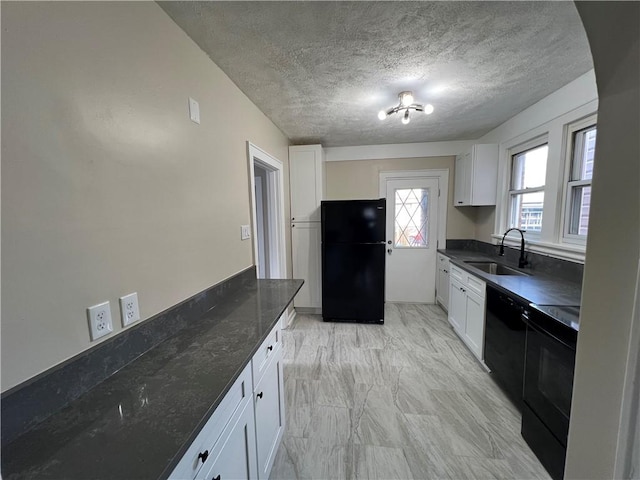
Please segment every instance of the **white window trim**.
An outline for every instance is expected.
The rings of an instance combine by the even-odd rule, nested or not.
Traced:
[[[566,131],[564,137],[565,144],[563,190],[563,200],[560,223],[561,227],[561,233],[560,244],[566,244],[581,245],[584,251],[586,244],[586,237],[582,235],[572,234],[569,233],[569,226],[571,215],[570,211],[571,207],[571,201],[570,197],[573,186],[587,185],[591,185],[592,180],[581,180],[571,181],[573,158],[573,137],[576,132],[597,124],[597,114],[593,114],[569,124],[565,127]]]
[[[559,149],[562,163],[566,154],[565,148],[564,133],[567,126],[581,119],[594,115],[598,108],[598,100],[593,100],[566,113],[562,114],[505,141],[500,141],[498,184],[498,202],[496,206],[494,232],[491,238],[499,243],[502,238],[502,234],[507,230],[508,216],[508,191],[510,187],[510,161],[509,150],[526,142],[546,135],[549,139],[550,152],[547,167],[547,173],[552,175],[555,168],[548,163]],[[528,251],[534,252],[580,263],[584,263],[586,246],[582,244],[574,244],[567,242],[562,242],[563,233],[563,225],[560,218],[563,213],[564,178],[559,178],[557,184],[553,186],[547,181],[546,186],[554,191],[547,190],[545,194],[545,207],[555,200],[563,207],[558,206],[547,216],[546,210],[543,215],[543,221],[553,226],[544,240],[531,237],[531,233],[525,234],[526,247]],[[563,162],[555,171],[561,176],[565,166]],[[519,246],[519,242],[512,242],[507,238],[504,245]],[[546,202],[548,194],[550,202]]]
[[[545,192],[546,184],[540,187],[530,188],[518,190],[511,190],[513,159],[514,156],[529,150],[548,144],[548,134],[545,134],[521,143],[515,144],[507,149],[507,189],[505,203],[506,216],[504,221],[505,229],[511,228],[510,220],[511,216],[511,196],[519,194]],[[525,231],[525,239],[540,239],[541,232],[531,231]],[[544,205],[543,207],[543,219],[544,217]]]

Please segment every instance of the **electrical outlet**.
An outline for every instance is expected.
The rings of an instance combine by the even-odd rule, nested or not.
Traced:
[[[241,240],[245,240],[250,238],[251,237],[250,230],[250,226],[248,225],[241,225]]]
[[[112,332],[113,330],[109,301],[87,308],[87,315],[91,337],[91,340],[94,341]]]
[[[140,319],[139,307],[137,293],[135,292],[119,298],[122,321],[123,326],[127,326],[136,321]]]

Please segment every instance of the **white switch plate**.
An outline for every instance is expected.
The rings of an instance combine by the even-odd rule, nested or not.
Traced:
[[[139,320],[140,318],[139,307],[137,293],[135,292],[119,298],[122,322],[123,326],[127,326]]]
[[[250,238],[251,238],[250,227],[249,225],[241,225],[241,240],[246,240]]]
[[[91,337],[91,340],[94,341],[112,332],[113,328],[109,301],[87,308],[87,315]]]
[[[195,100],[193,98],[189,97],[189,107],[190,119],[194,122],[198,124],[200,124],[200,118],[199,103]]]

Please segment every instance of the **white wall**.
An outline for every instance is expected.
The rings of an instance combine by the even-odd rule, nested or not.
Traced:
[[[117,297],[138,291],[142,318],[148,318],[254,264],[251,241],[240,241],[240,224],[250,224],[249,187],[246,144],[247,139],[287,164],[288,140],[154,2],[11,2],[2,4],[2,381],[3,391],[92,346],[89,340],[85,308],[109,299],[116,333],[121,332]],[[200,101],[201,125],[190,122],[188,116],[188,96]],[[287,211],[288,216],[288,172],[285,172]]]
[[[566,479],[614,478],[617,450],[625,445],[619,441],[624,428],[620,424],[624,412],[626,370],[631,367],[640,346],[629,342],[634,315],[634,301],[640,254],[640,147],[638,136],[640,129],[640,71],[637,64],[640,54],[640,2],[575,2],[584,24],[594,60],[600,102],[598,116],[598,138],[596,146],[589,230],[577,351],[573,399],[567,454]]]

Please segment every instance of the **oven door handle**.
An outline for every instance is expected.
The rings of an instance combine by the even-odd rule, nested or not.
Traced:
[[[565,341],[559,338],[540,326],[531,321],[528,315],[528,312],[524,311],[521,315],[522,320],[528,327],[537,332],[558,342],[564,346],[573,350],[576,350],[575,345],[573,346],[569,344]]]

